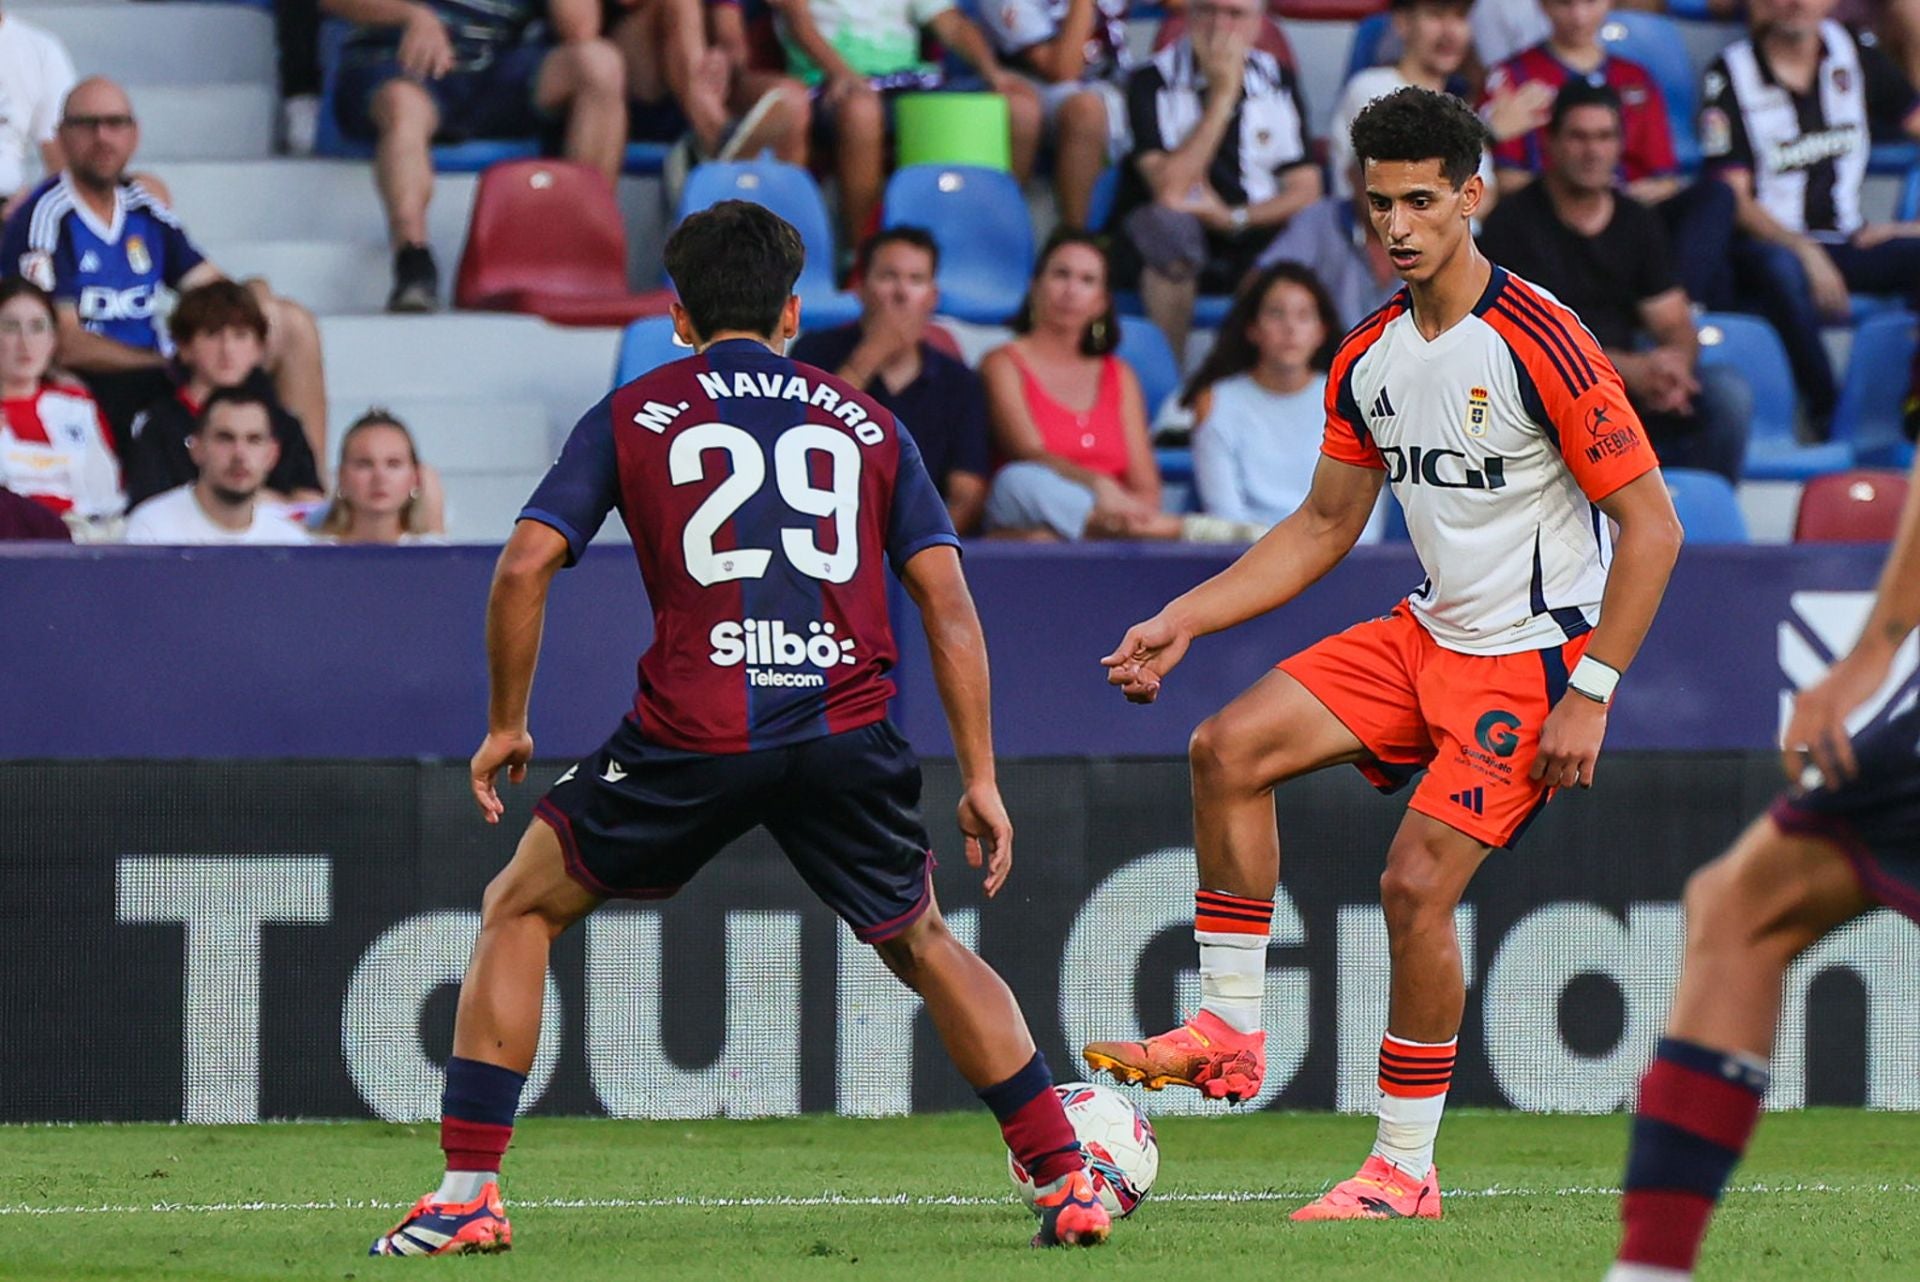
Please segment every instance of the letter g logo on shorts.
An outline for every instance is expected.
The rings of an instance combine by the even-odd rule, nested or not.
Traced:
[[[1512,713],[1501,709],[1494,709],[1482,715],[1476,725],[1475,738],[1480,746],[1502,758],[1511,756],[1517,747],[1520,738],[1513,732],[1522,724],[1521,719]]]

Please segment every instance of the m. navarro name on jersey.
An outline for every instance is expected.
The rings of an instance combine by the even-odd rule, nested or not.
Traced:
[[[884,432],[858,403],[841,397],[838,391],[824,383],[811,383],[799,374],[738,370],[730,378],[724,373],[705,371],[696,375],[704,394],[716,401],[732,398],[747,398],[798,401],[823,410],[840,419],[863,445],[876,445],[886,438]],[[635,425],[657,434],[664,433],[679,415],[690,408],[688,401],[671,404],[648,400],[632,418]]]
[[[823,671],[807,672],[764,671],[810,666],[822,670],[857,663],[855,641],[837,637],[835,623],[810,622],[806,637],[789,630],[783,621],[746,619],[739,622],[726,621],[717,624],[710,630],[710,661],[718,667],[749,666],[749,683],[758,686],[817,687],[826,685]]]
[[[1379,445],[1378,450],[1385,464],[1389,482],[1431,486],[1495,491],[1505,487],[1505,458],[1493,454],[1477,460],[1458,450],[1438,447]]]

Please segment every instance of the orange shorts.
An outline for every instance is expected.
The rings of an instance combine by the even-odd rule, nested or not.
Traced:
[[[1568,673],[1588,645],[1588,634],[1555,648],[1493,656],[1464,654],[1441,648],[1402,601],[1387,617],[1360,623],[1281,662],[1278,667],[1297,680],[1341,721],[1373,755],[1358,768],[1380,791],[1392,793],[1426,769],[1408,805],[1493,847],[1512,846],[1555,790],[1529,778],[1543,721],[1565,690]]]

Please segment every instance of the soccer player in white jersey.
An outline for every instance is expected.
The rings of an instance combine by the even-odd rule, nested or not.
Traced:
[[[1103,664],[1130,701],[1148,703],[1194,640],[1284,605],[1342,560],[1363,528],[1384,482],[1392,484],[1428,578],[1384,617],[1361,623],[1286,660],[1195,731],[1190,749],[1199,873],[1195,921],[1203,993],[1200,1011],[1180,1027],[1142,1042],[1093,1042],[1083,1052],[1091,1067],[1152,1088],[1177,1083],[1232,1102],[1257,1098],[1264,1078],[1263,985],[1279,854],[1272,792],[1277,783],[1333,764],[1353,764],[1385,792],[1425,771],[1389,850],[1381,886],[1391,956],[1390,1007],[1380,1058],[1379,1138],[1358,1174],[1294,1213],[1296,1219],[1439,1217],[1441,1195],[1432,1157],[1464,1005],[1464,979],[1452,913],[1466,885],[1493,847],[1510,847],[1557,787],[1591,785],[1613,695],[1654,617],[1683,537],[1656,463],[1618,373],[1569,309],[1481,256],[1469,228],[1485,192],[1476,168],[1487,136],[1479,119],[1456,98],[1409,86],[1369,104],[1350,129],[1374,226],[1406,287],[1342,341],[1327,381],[1324,453],[1305,503],[1231,566],[1133,627]]]

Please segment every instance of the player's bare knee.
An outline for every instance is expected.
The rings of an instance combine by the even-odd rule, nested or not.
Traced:
[[[1194,789],[1210,793],[1231,790],[1242,771],[1241,756],[1231,725],[1220,713],[1203,719],[1190,736],[1188,754]]]
[[[905,984],[918,991],[923,977],[941,953],[958,944],[941,919],[930,912],[900,934],[873,944],[874,948],[888,969]]]
[[[1380,895],[1390,937],[1440,926],[1450,922],[1457,898],[1451,879],[1442,876],[1440,862],[1421,845],[1415,843],[1411,851],[1396,848],[1389,856],[1388,864],[1380,879]]]

